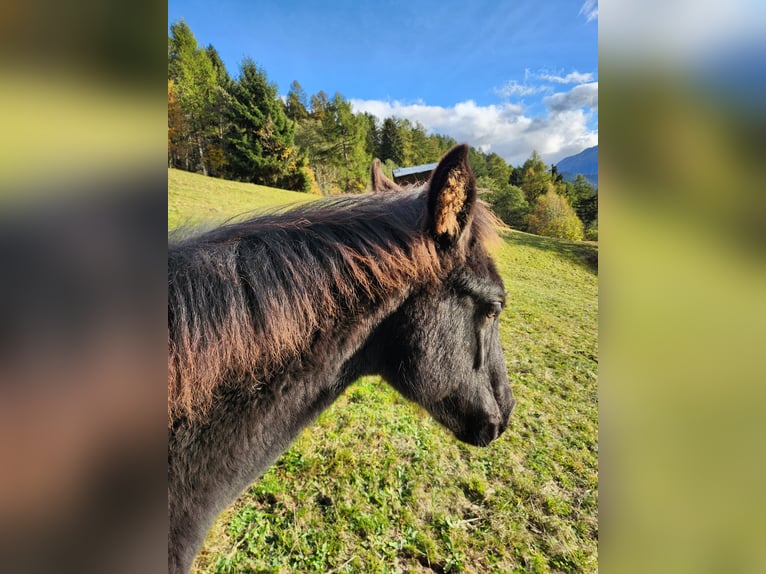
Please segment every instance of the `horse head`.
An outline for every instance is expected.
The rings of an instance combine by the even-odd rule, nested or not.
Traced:
[[[401,306],[374,331],[368,343],[376,371],[402,394],[420,404],[459,439],[470,444],[484,446],[498,437],[506,428],[515,403],[506,372],[506,366],[499,338],[499,316],[505,304],[506,294],[502,280],[484,244],[480,227],[489,225],[487,209],[477,202],[475,179],[468,162],[468,146],[454,147],[438,164],[423,191],[423,231],[429,238],[442,261],[443,276],[427,284],[415,287]],[[393,184],[373,165],[373,184],[393,192]]]

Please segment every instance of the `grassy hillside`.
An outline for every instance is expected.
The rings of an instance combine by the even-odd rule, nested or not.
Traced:
[[[483,450],[460,443],[417,407],[407,402],[376,377],[357,382],[311,426],[263,477],[220,517],[196,563],[196,572],[595,572],[597,568],[598,449],[597,434],[597,278],[594,245],[561,241],[507,230],[494,254],[509,294],[507,308],[501,317],[501,335],[517,405],[511,425],[502,438]],[[291,202],[295,194],[193,176],[170,170],[169,222],[226,216],[272,203],[282,196]]]
[[[237,215],[256,209],[264,209],[280,205],[309,201],[318,197],[310,194],[294,192],[265,186],[217,179],[175,169],[168,169],[168,225],[171,229],[180,225],[204,222],[220,222],[232,216]]]

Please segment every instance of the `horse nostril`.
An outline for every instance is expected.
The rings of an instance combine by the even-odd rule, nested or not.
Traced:
[[[501,416],[492,416],[488,421],[487,435],[489,438],[488,442],[492,442],[498,438],[502,432],[503,428],[503,422]]]

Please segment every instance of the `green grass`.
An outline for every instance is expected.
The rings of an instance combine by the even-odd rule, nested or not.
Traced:
[[[278,462],[219,518],[195,564],[197,572],[361,572],[597,572],[598,513],[597,352],[597,300],[596,247],[505,230],[494,255],[508,291],[508,305],[501,317],[500,330],[517,405],[510,427],[498,441],[483,449],[462,445],[418,407],[407,402],[375,376],[358,381],[300,437]],[[197,219],[200,214],[230,215],[259,206],[256,188],[249,194],[237,184],[208,179],[188,191],[181,187],[185,176],[201,182],[200,177],[170,171],[169,205],[176,219]],[[268,205],[277,196],[263,195],[263,205]]]
[[[168,169],[168,225],[170,229],[186,224],[219,223],[233,216],[238,215],[254,210],[299,203],[316,199],[315,195],[290,191],[259,185],[230,181],[208,177],[175,169]]]

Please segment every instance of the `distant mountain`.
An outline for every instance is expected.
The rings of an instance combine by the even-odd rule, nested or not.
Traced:
[[[598,146],[592,146],[575,155],[567,157],[559,161],[556,165],[558,171],[563,177],[565,181],[573,182],[577,174],[583,174],[593,187],[598,187]]]

